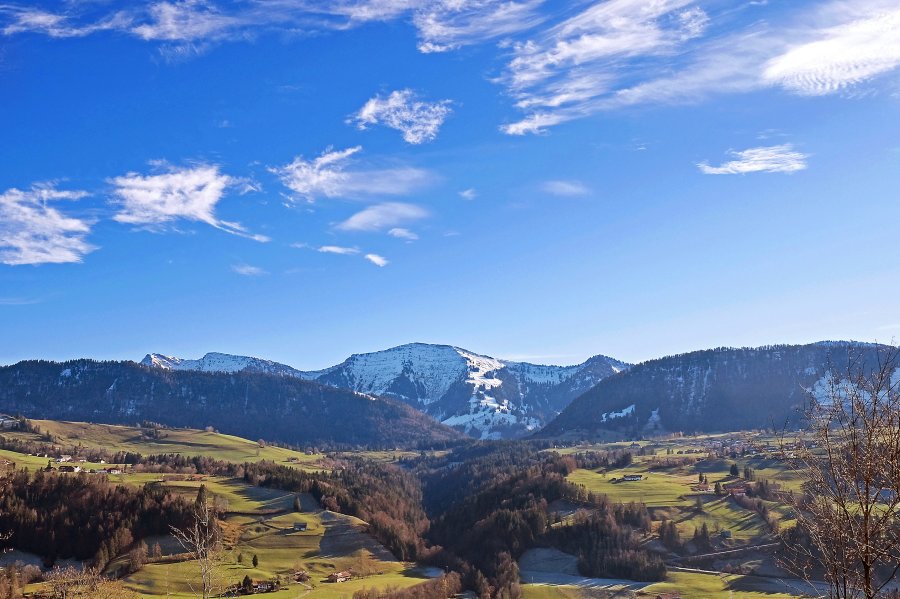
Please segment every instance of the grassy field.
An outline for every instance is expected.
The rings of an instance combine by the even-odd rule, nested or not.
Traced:
[[[240,481],[211,478],[203,481],[212,495],[227,499],[230,511],[226,516],[224,526],[226,542],[219,571],[222,586],[238,582],[247,576],[261,581],[280,576],[286,580],[297,569],[309,571],[312,579],[304,585],[292,584],[270,597],[291,597],[304,596],[330,598],[347,597],[360,588],[406,587],[423,582],[424,576],[411,565],[395,561],[390,553],[364,532],[364,523],[354,518],[321,510],[310,496],[302,496],[303,512],[293,512],[295,494],[272,490],[248,487]],[[191,597],[190,584],[197,576],[196,564],[189,562],[151,563],[126,579],[127,586],[147,596]],[[365,577],[338,584],[326,583],[325,579],[332,571],[350,569],[363,573]],[[189,495],[196,494],[199,481],[172,481],[163,483]],[[295,531],[294,523],[307,523],[307,531]],[[259,566],[251,565],[255,555]]]
[[[139,453],[144,455],[159,454],[179,454],[187,456],[202,456],[236,463],[270,460],[280,463],[287,463],[307,469],[318,469],[325,456],[321,454],[309,455],[305,453],[268,445],[262,446],[257,442],[230,435],[192,429],[163,429],[159,432],[165,437],[158,439],[148,437],[137,427],[115,425],[41,420],[31,420],[33,424],[40,427],[41,432],[51,434],[58,445],[81,445],[85,447]],[[11,430],[3,435],[39,441],[39,435]]]
[[[260,581],[279,577],[288,582],[296,569],[309,571],[312,579],[304,584],[290,583],[278,593],[266,594],[274,598],[305,597],[336,599],[348,597],[361,588],[403,588],[424,582],[426,576],[412,564],[397,562],[389,552],[365,532],[365,523],[355,518],[322,510],[311,496],[301,495],[302,511],[293,511],[297,494],[249,485],[242,480],[224,477],[134,472],[126,468],[124,474],[108,475],[112,482],[132,485],[161,484],[192,501],[202,483],[210,496],[226,513],[222,526],[225,540],[219,569],[221,588],[240,581],[246,576]],[[165,453],[207,457],[230,462],[269,460],[299,468],[314,470],[330,468],[334,462],[322,454],[310,455],[213,432],[184,429],[162,429],[160,439],[149,436],[139,427],[39,420],[32,423],[40,427],[41,434],[4,430],[6,436],[41,442],[44,435],[50,435],[54,443],[63,447],[82,447],[139,453],[145,455]],[[148,545],[160,544],[163,557],[152,561],[124,580],[126,586],[147,597],[165,596],[179,598],[194,597],[190,584],[198,578],[196,564],[177,557],[183,550],[171,536],[148,539]],[[0,460],[9,460],[19,467],[34,469],[46,467],[49,459],[0,450]],[[337,584],[324,582],[330,573],[351,568],[361,574],[360,578]],[[414,453],[386,452],[354,452],[367,458],[388,462]],[[104,469],[108,464],[78,463],[84,468]],[[124,565],[124,556],[110,564],[110,572]],[[306,531],[294,529],[297,523],[306,523]],[[259,562],[255,568],[252,563],[254,555]]]
[[[691,500],[683,497],[686,494],[692,494],[691,485],[697,482],[696,476],[674,475],[635,468],[626,468],[605,475],[591,470],[579,469],[571,473],[567,479],[576,484],[582,485],[590,491],[607,495],[613,502],[643,502],[649,507],[665,507],[691,504]],[[643,474],[644,480],[627,482],[620,479],[626,474]],[[613,478],[617,479],[614,483]]]
[[[639,596],[655,597],[658,593],[679,592],[686,599],[719,599],[725,597],[736,599],[790,599],[801,595],[786,594],[782,584],[776,580],[761,577],[687,572],[670,572],[666,581],[648,586],[640,592]]]

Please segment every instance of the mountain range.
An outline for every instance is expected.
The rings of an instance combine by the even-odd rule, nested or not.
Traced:
[[[322,445],[368,446],[385,448],[435,446],[460,440],[463,435],[399,401],[355,392],[297,378],[250,371],[232,372],[205,372],[144,367],[133,362],[100,362],[89,360],[76,360],[67,362],[25,361],[0,368],[0,411],[33,418],[123,424],[151,421],[173,426],[204,428],[210,426],[225,433],[301,446]]]
[[[867,368],[877,364],[889,346],[838,341],[798,345],[780,345],[755,348],[721,348],[694,352],[651,360],[634,366],[619,375],[607,378],[569,404],[561,414],[536,435],[547,438],[593,438],[611,431],[626,437],[637,437],[662,431],[713,432],[770,427],[796,427],[803,420],[803,411],[812,396],[827,401],[827,386],[830,376],[845,377],[849,369]]]
[[[199,359],[186,359],[150,353],[140,363],[146,366],[176,371],[227,372],[255,372],[292,377],[371,395],[397,399],[449,426],[481,439],[516,438],[535,432],[551,420],[575,398],[606,378],[628,369],[629,364],[599,354],[581,364],[570,366],[541,365],[498,359],[453,346],[421,343],[413,343],[371,353],[354,354],[340,364],[319,371],[301,371],[286,365],[258,358],[210,352]]]
[[[319,371],[304,371],[260,358],[211,353],[195,361],[150,353],[140,363],[79,360],[66,362],[26,361],[0,368],[0,412],[19,413],[28,417],[132,424],[146,419],[176,426],[207,427],[243,436],[300,445],[330,444],[381,447],[422,447],[457,442],[468,436],[483,439],[532,437],[554,439],[634,438],[668,432],[716,432],[768,427],[795,427],[802,422],[802,410],[811,395],[821,395],[834,373],[877,363],[889,346],[848,342],[823,342],[811,344],[701,350],[631,365],[600,355],[574,366],[546,366],[493,358],[452,346],[415,343],[371,353],[355,354],[339,364]]]

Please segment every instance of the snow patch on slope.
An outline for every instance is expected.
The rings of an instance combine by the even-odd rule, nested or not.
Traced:
[[[606,422],[613,419],[623,418],[630,415],[634,413],[635,408],[635,404],[631,404],[631,405],[619,411],[614,411],[605,413],[601,415],[601,421]]]

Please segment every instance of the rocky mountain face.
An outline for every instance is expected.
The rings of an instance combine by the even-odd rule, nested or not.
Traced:
[[[576,366],[547,366],[496,359],[453,346],[413,343],[371,353],[355,354],[340,364],[320,371],[303,372],[284,365],[259,359],[221,354],[208,354],[199,360],[184,360],[150,353],[141,363],[158,368],[177,370],[263,371],[301,378],[344,389],[398,399],[442,422],[475,437],[488,439],[520,437],[538,429],[560,412],[570,401],[605,378],[627,369],[629,365],[605,356],[596,356]]]
[[[829,376],[846,373],[851,362],[856,367],[874,364],[884,347],[850,342],[822,342],[806,345],[734,349],[724,348],[694,352],[657,359],[636,365],[621,374],[607,378],[573,401],[536,436],[570,438],[590,438],[613,432],[626,436],[639,436],[661,431],[708,432],[731,431],[751,428],[797,426],[802,418],[801,411],[813,393],[821,400]]]
[[[248,370],[233,372],[206,372],[140,365],[130,362],[98,362],[87,359],[65,362],[27,361],[0,368],[0,412],[50,419],[132,424],[147,420],[174,426],[201,428],[211,426],[222,432],[303,446],[316,445],[339,445],[395,448],[439,445],[462,438],[461,433],[438,423],[402,402],[323,385],[294,376],[280,376]]]

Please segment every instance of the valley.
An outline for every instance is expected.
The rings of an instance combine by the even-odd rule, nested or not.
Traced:
[[[549,502],[547,511],[550,527],[538,538],[522,547],[518,556],[523,597],[539,599],[550,597],[640,597],[677,589],[686,597],[713,597],[715,588],[743,598],[794,596],[779,580],[770,549],[778,541],[770,525],[755,509],[737,504],[732,496],[718,496],[710,490],[717,482],[725,485],[744,480],[729,473],[731,466],[752,469],[754,480],[778,481],[787,490],[799,484],[788,460],[756,450],[770,446],[774,439],[753,432],[624,443],[584,444],[538,450],[516,448],[514,461],[526,468],[527,462],[578,460],[580,464],[565,477],[576,494]],[[4,449],[0,455],[20,467],[61,469],[68,464],[77,464],[82,471],[61,476],[108,478],[114,484],[162,489],[191,503],[202,487],[220,511],[223,542],[219,572],[223,583],[235,584],[248,575],[252,580],[279,580],[283,586],[274,596],[346,597],[361,589],[401,589],[421,584],[443,568],[401,561],[371,535],[366,521],[324,508],[312,494],[250,484],[245,477],[198,472],[192,467],[151,472],[146,457],[158,452],[221,463],[269,463],[305,473],[341,468],[347,459],[417,472],[425,484],[425,502],[433,516],[445,522],[472,494],[493,493],[487,479],[459,495],[451,478],[442,482],[455,498],[435,496],[434,481],[448,473],[442,464],[463,461],[462,470],[496,453],[490,446],[427,453],[362,451],[311,454],[202,430],[136,427],[45,420],[28,422],[28,430],[8,430],[1,433],[6,447],[12,442],[55,444],[59,451],[44,458]],[[650,524],[635,538],[641,548],[665,552],[670,571],[661,582],[582,577],[575,555],[556,549],[540,549],[543,543],[553,543],[554,528],[573,526],[590,515],[599,496],[613,504],[645,504]],[[129,553],[110,559],[104,571],[141,596],[190,597],[195,568],[171,536],[142,539],[149,552],[137,572],[128,572]],[[83,461],[84,456],[110,448],[127,453],[131,465]],[[659,526],[673,521],[682,540],[675,551],[661,545]],[[789,523],[789,511],[776,501],[765,502],[778,526]],[[330,573],[346,570],[354,572],[356,577],[345,583],[325,582]],[[631,455],[627,464],[596,467],[597,458],[620,460]],[[705,525],[711,536],[704,546],[693,535]],[[697,491],[701,474],[708,480],[709,490]],[[63,452],[72,452],[71,461],[57,462]],[[737,447],[745,453],[733,459],[727,455]],[[297,572],[306,572],[302,584],[293,580]],[[729,551],[751,548],[729,559]],[[109,468],[122,470],[114,475],[103,472]],[[640,476],[640,480],[623,481],[625,476]],[[30,588],[39,593],[44,582]]]

